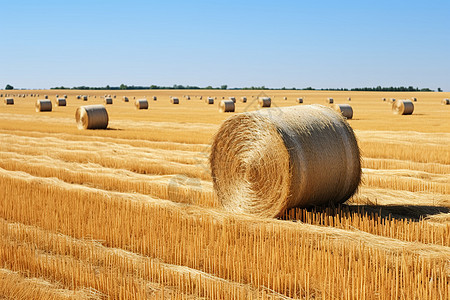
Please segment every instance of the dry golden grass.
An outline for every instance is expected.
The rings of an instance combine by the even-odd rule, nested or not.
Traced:
[[[239,91],[110,91],[105,94],[129,97],[129,102],[116,101],[106,107],[110,118],[109,130],[77,130],[74,112],[79,105],[102,104],[105,91],[88,91],[88,101],[76,100],[81,91],[20,91],[21,94],[47,94],[52,102],[57,94],[68,94],[67,107],[54,107],[53,111],[36,113],[34,109],[35,97],[15,98],[14,106],[0,105],[0,299],[323,299],[447,299],[449,295],[450,245],[450,106],[441,106],[441,99],[450,97],[450,93],[385,93],[294,91]],[[203,102],[208,96],[222,98],[247,96],[248,103],[236,102],[236,113],[258,109],[257,96],[272,97],[272,107],[324,103],[327,97],[332,97],[335,103],[347,103],[350,96],[355,118],[348,121],[354,129],[362,151],[363,183],[358,192],[342,206],[330,208],[292,209],[278,220],[230,213],[221,209],[213,192],[208,161],[211,140],[219,125],[229,114],[220,114],[216,105],[208,105]],[[413,116],[393,116],[390,103],[381,101],[382,97],[400,99],[417,98]],[[145,97],[149,100],[149,110],[134,109],[134,100]],[[169,96],[179,97],[181,104],[171,105]],[[298,97],[303,97],[305,104],[297,104]]]

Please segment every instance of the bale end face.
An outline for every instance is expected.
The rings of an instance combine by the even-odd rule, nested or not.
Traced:
[[[82,130],[83,129],[106,129],[108,125],[109,119],[108,114],[106,108],[102,105],[89,105],[87,106],[82,106],[77,108],[76,112],[75,117],[77,124],[78,129]]]

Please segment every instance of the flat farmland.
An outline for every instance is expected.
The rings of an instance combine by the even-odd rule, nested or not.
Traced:
[[[414,92],[376,92],[216,90],[134,90],[90,91],[68,90],[2,90],[0,94],[14,94],[14,105],[0,104],[0,298],[11,299],[435,299],[449,299],[450,292],[450,105],[441,105],[442,98],[450,98],[450,93]],[[259,109],[256,98],[262,96],[272,97],[272,108],[324,103],[329,96],[338,104],[351,104],[354,115],[348,122],[355,132],[362,155],[362,183],[357,193],[344,204],[336,207],[294,208],[278,219],[236,214],[223,210],[214,192],[209,164],[210,144],[221,123],[234,113],[219,113],[218,105],[222,98],[236,97],[236,114]],[[75,110],[82,105],[103,104],[105,94],[113,96],[113,105],[105,105],[109,118],[108,130],[78,130],[75,120]],[[389,99],[411,99],[416,98],[413,115],[393,115]],[[35,102],[46,95],[54,103],[52,112],[35,112]],[[148,99],[149,110],[136,110],[134,100]],[[55,106],[56,95],[67,95],[67,107]],[[180,104],[170,104],[170,96],[179,98]],[[214,104],[205,104],[206,97],[215,97]],[[77,99],[77,95],[88,95],[88,101]],[[303,97],[303,105],[296,101],[297,97]],[[240,102],[243,96],[247,97],[247,103]]]

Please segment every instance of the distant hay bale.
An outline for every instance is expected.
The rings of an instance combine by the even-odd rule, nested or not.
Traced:
[[[44,98],[47,99],[48,99],[48,95],[44,95]]]
[[[36,112],[51,112],[52,110],[52,103],[50,100],[46,99],[38,99],[35,104],[35,108]]]
[[[89,96],[85,95],[81,97],[83,98],[83,101],[88,101],[88,97]]]
[[[113,104],[113,99],[110,97],[108,97],[104,99],[104,103],[107,105],[109,105]]]
[[[392,111],[394,114],[403,115],[410,115],[413,113],[414,109],[414,105],[412,101],[408,100],[401,100],[394,102],[392,105]]]
[[[329,97],[328,99],[327,97],[326,103],[329,104],[333,104],[334,103],[334,99]]]
[[[63,98],[67,99],[67,95],[63,95]]]
[[[450,105],[450,99],[446,98],[447,99],[443,99],[441,103],[443,105]]]
[[[199,99],[202,100],[202,96],[199,96]]]
[[[147,99],[138,99],[135,101],[135,105],[136,109],[140,110],[143,109],[148,109],[149,106],[148,103]]]
[[[157,101],[157,96],[154,96],[152,97],[153,101]]]
[[[348,119],[352,119],[353,115],[353,110],[351,106],[347,104],[334,104],[332,107],[335,111],[341,114],[344,118]]]
[[[179,104],[179,99],[176,97],[172,97],[170,101],[170,103],[175,104]]]
[[[214,104],[214,99],[210,97],[208,97],[205,101],[206,104]]]
[[[293,107],[273,108],[234,115],[225,121],[216,133],[211,147],[210,162],[213,185],[219,200],[225,209],[238,213],[247,213],[267,217],[281,217],[286,210],[295,207],[307,207],[315,205],[336,204],[343,203],[355,193],[359,185],[361,177],[361,169],[360,154],[356,139],[352,129],[340,114],[327,107],[319,105],[306,105]]]
[[[4,101],[5,105],[14,105],[14,99],[12,98],[5,98]]]
[[[259,107],[270,107],[271,105],[271,98],[267,97],[259,97],[258,99],[258,103]]]
[[[65,106],[67,105],[66,100],[65,98],[58,98],[57,100],[56,98],[55,105],[58,106]]]
[[[219,112],[223,113],[226,112],[234,112],[235,110],[235,103],[231,100],[222,100],[219,105]]]
[[[236,98],[234,97],[229,97],[229,100],[232,100],[235,104],[236,102]]]
[[[128,97],[124,96],[123,97],[123,102],[129,102],[129,101]]]
[[[78,95],[76,97],[78,100],[82,98],[80,97],[82,96]]]
[[[387,98],[382,98],[382,102],[383,100],[385,103],[386,99]]]
[[[351,101],[351,97],[348,97],[347,100],[350,101]]]
[[[246,103],[247,101],[247,97],[241,97],[241,101],[242,103]]]
[[[116,95],[113,95],[113,98],[116,99]]]
[[[415,102],[417,102],[417,98],[413,97],[412,96],[412,101]]]
[[[397,100],[394,98],[390,98],[389,101],[389,103],[393,103]]]
[[[186,99],[189,100],[190,100],[190,96],[186,96]]]
[[[90,105],[86,106],[82,106],[77,108],[75,116],[77,124],[78,129],[106,129],[108,125],[109,119],[108,114],[106,108],[102,105]]]
[[[302,102],[303,104],[303,99],[304,98],[301,97],[297,98],[297,102],[301,104]]]
[[[283,100],[287,100],[287,99],[286,95],[284,98],[283,96]]]
[[[57,94],[54,96],[57,98],[59,98],[59,95]]]

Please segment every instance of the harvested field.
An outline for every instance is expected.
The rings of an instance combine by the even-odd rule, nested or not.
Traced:
[[[0,299],[347,299],[447,299],[449,294],[450,264],[450,106],[441,105],[442,98],[450,98],[450,93],[417,93],[302,91],[272,91],[270,96],[255,90],[242,91],[234,90],[140,90],[114,91],[118,99],[153,99],[150,110],[136,111],[135,102],[118,101],[106,106],[109,120],[106,130],[78,130],[75,118],[77,108],[87,103],[76,97],[87,91],[61,90],[60,94],[67,95],[67,107],[54,107],[52,113],[35,113],[35,97],[27,96],[15,101],[13,106],[0,104]],[[292,208],[276,219],[225,211],[213,189],[209,159],[213,137],[225,119],[238,113],[258,110],[260,97],[271,97],[271,109],[264,108],[269,115],[281,107],[299,105],[298,97],[306,99],[307,104],[324,104],[324,99],[332,97],[335,104],[351,103],[355,118],[346,120],[354,130],[361,151],[362,185],[346,203],[326,207]],[[381,98],[410,99],[415,97],[421,101],[414,102],[414,114],[401,116],[392,114],[391,104]],[[236,101],[234,113],[221,114],[215,105],[205,105],[204,99],[246,97],[247,102]],[[104,104],[103,96],[113,91],[88,91],[88,105]],[[56,90],[32,90],[19,93],[48,95],[49,99],[55,99]],[[191,100],[172,105],[170,96],[181,99],[188,94]],[[318,173],[328,171],[316,166]],[[269,189],[278,189],[274,183]]]

